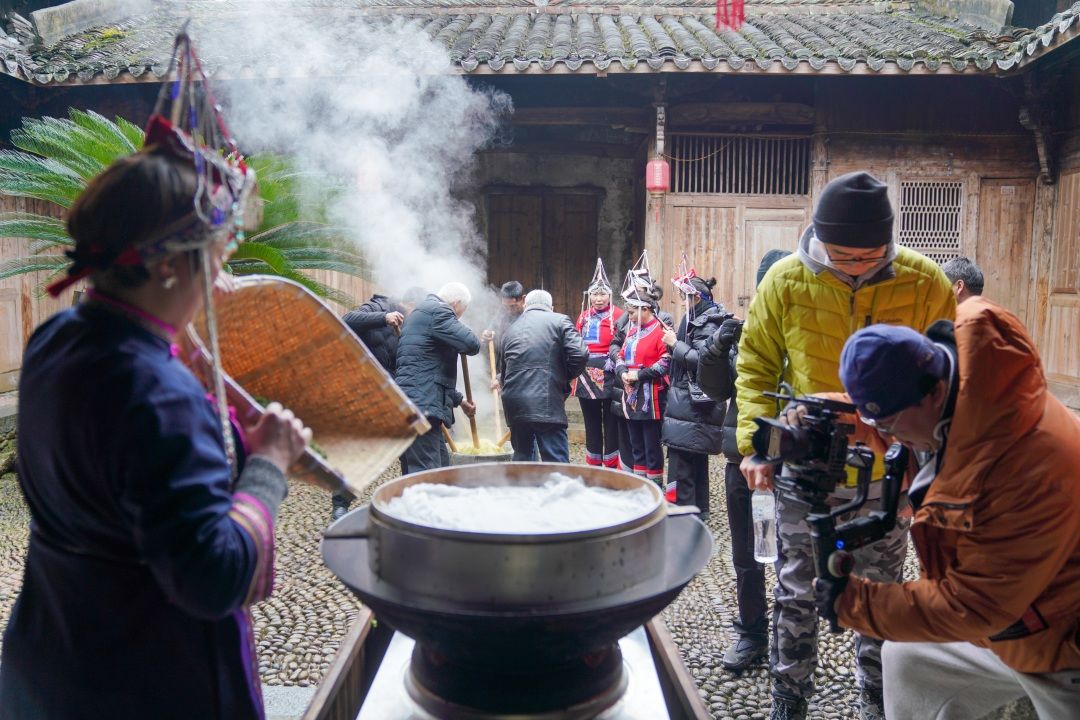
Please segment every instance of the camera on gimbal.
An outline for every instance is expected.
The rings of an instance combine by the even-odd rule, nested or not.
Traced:
[[[884,458],[885,468],[879,509],[843,523],[837,523],[840,516],[858,510],[866,503],[875,456],[869,448],[861,444],[849,445],[849,438],[855,429],[852,423],[844,421],[843,415],[854,415],[857,408],[853,404],[816,397],[789,394],[765,393],[781,401],[805,406],[807,411],[799,426],[792,426],[768,417],[754,418],[758,426],[752,438],[756,461],[773,464],[784,462],[786,471],[774,477],[775,488],[789,500],[808,507],[807,521],[810,526],[817,576],[838,578],[848,575],[855,565],[851,551],[880,540],[894,527],[903,479],[907,471],[909,451],[898,443],[891,444]],[[847,466],[857,469],[856,495],[848,502],[830,507],[827,498],[847,479]],[[840,629],[833,623],[830,630],[837,633]]]
[[[811,510],[822,509],[826,498],[845,482],[849,465],[858,469],[860,476],[865,473],[867,483],[874,459],[873,453],[860,444],[849,448],[848,438],[854,431],[854,424],[842,421],[844,415],[854,415],[856,408],[853,404],[811,396],[798,396],[791,394],[764,393],[781,401],[803,405],[808,409],[801,426],[792,426],[768,417],[755,418],[758,428],[753,435],[752,442],[758,460],[771,464],[783,462],[787,465],[787,473],[774,479],[777,489],[793,500],[809,506]]]

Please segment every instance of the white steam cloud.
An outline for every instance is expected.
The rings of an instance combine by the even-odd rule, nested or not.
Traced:
[[[486,285],[486,248],[475,224],[475,208],[462,197],[469,185],[476,152],[493,141],[512,109],[509,95],[477,91],[456,73],[444,47],[430,39],[417,22],[383,16],[366,21],[358,17],[313,11],[299,17],[282,17],[280,5],[262,15],[224,16],[193,31],[196,46],[208,57],[222,58],[222,73],[236,78],[240,64],[251,64],[258,79],[215,83],[231,130],[246,152],[285,155],[310,182],[305,189],[322,206],[329,197],[328,221],[343,228],[372,268],[373,278],[381,291],[397,296],[409,287],[420,286],[432,293],[449,280],[466,283],[474,296],[465,320],[477,333],[487,327],[500,303]],[[482,437],[495,435],[486,348],[470,364]],[[459,414],[458,437],[468,438],[467,424]],[[345,191],[326,193],[327,183]],[[234,61],[241,54],[247,63]]]
[[[327,219],[343,228],[372,266],[375,281],[381,289],[395,295],[416,284],[434,292],[446,281],[464,281],[488,311],[482,290],[486,280],[484,246],[475,225],[474,207],[459,196],[468,184],[477,151],[492,141],[511,107],[508,95],[475,91],[454,70],[444,47],[432,41],[417,23],[397,18],[361,19],[330,14],[285,18],[272,13],[268,16],[248,16],[201,29],[196,45],[209,49],[207,54],[228,58],[239,42],[262,74],[287,77],[218,83],[232,131],[249,153],[269,152],[289,157],[303,174],[316,179],[311,192],[320,193],[318,177],[349,190],[333,195]]]

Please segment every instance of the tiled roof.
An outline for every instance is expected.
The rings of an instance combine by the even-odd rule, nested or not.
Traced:
[[[403,17],[447,48],[452,61],[465,73],[636,72],[689,70],[718,72],[927,73],[969,72],[995,74],[1008,71],[1080,35],[1080,1],[1038,29],[1008,28],[996,35],[956,20],[932,17],[866,0],[761,0],[749,3],[748,21],[738,32],[714,29],[713,0],[585,0],[588,7],[550,0],[545,8],[526,0],[308,0],[284,4],[261,2],[258,12],[306,13],[341,28],[346,23],[377,23]],[[41,84],[156,80],[166,73],[172,38],[182,16],[157,14],[70,36],[49,49],[29,48],[0,39],[0,72]],[[230,57],[203,57],[208,69],[230,76],[262,75],[267,64],[265,58],[243,58],[240,42]],[[191,3],[183,17],[193,16],[193,36],[197,38],[200,25],[227,13],[252,12],[252,5],[240,2]]]

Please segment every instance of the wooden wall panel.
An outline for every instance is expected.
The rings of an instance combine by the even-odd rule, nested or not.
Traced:
[[[762,258],[772,249],[796,251],[801,234],[810,223],[809,208],[775,209],[745,208],[743,215],[743,226],[744,242],[740,244],[739,269],[739,291],[734,305],[728,305],[729,309],[744,318],[756,286],[756,274]]]
[[[1051,293],[1080,294],[1080,169],[1060,175],[1053,240],[1053,261],[1051,269]]]
[[[800,235],[809,222],[809,205],[807,196],[749,196],[698,194],[672,194],[664,198],[663,229],[650,252],[654,277],[664,283],[665,295],[662,306],[679,318],[683,310],[670,282],[684,252],[699,275],[718,278],[713,297],[731,312],[744,316],[756,283],[756,269],[764,253],[771,249],[795,249]]]
[[[1051,303],[1048,313],[1046,342],[1042,352],[1044,367],[1048,376],[1056,380],[1072,383],[1080,386],[1080,302],[1061,301]]]
[[[736,236],[737,232],[737,207],[698,207],[683,205],[669,208],[660,253],[650,257],[654,277],[664,288],[663,309],[670,311],[677,320],[685,310],[671,281],[685,254],[691,267],[701,276],[718,278],[713,297],[725,304],[737,293],[734,281]]]
[[[0,393],[15,389],[17,378],[13,371],[20,366],[23,345],[19,300],[20,294],[15,288],[0,288]]]
[[[342,292],[349,294],[354,300],[357,305],[369,299],[378,289],[375,283],[364,279],[328,270],[313,270],[305,273],[315,280]],[[329,302],[330,306],[342,314],[354,308],[347,308],[335,302]]]
[[[1016,314],[1027,327],[1032,316],[1028,311],[1028,282],[1032,248],[1032,228],[1035,197],[1035,181],[1031,179],[1010,179],[1006,180],[986,179],[981,184],[979,224],[974,259],[984,273],[984,294]]]
[[[56,312],[71,305],[74,289],[67,290],[56,300],[43,293],[41,286],[46,280],[47,273],[36,273],[9,278],[0,282],[0,290],[5,308],[1,311],[5,317],[0,322],[0,341],[5,344],[0,350],[0,391],[7,389],[17,381],[15,372],[21,363],[22,352],[30,335],[39,324]],[[0,196],[0,213],[15,212],[30,212],[58,216],[61,210],[52,204],[32,199]],[[28,255],[30,251],[30,242],[22,238],[0,238],[0,261]]]
[[[41,286],[47,276],[46,272],[15,277],[0,281],[0,392],[12,389],[17,382],[17,371],[20,365],[23,348],[35,328],[57,311],[71,306],[75,290],[82,288],[82,283],[65,291],[59,298],[54,299],[43,293]],[[311,271],[310,275],[319,281],[348,293],[359,303],[367,299],[376,289],[374,283],[332,271]],[[0,212],[30,212],[59,215],[59,208],[48,203],[31,199],[0,196]],[[0,238],[0,261],[28,255],[30,251],[30,242],[21,238]],[[349,309],[332,302],[333,308],[342,314]]]
[[[1049,253],[1052,259],[1047,271],[1049,277],[1046,286],[1044,331],[1040,348],[1051,388],[1067,402],[1080,406],[1080,168],[1061,175],[1057,189],[1057,201],[1054,205],[1053,241]]]
[[[1074,90],[1063,100],[1067,103],[1063,115],[1065,129],[1058,140],[1056,149],[1058,166],[1062,172],[1080,169],[1080,93]],[[1080,64],[1074,62],[1062,81],[1062,87],[1074,88],[1080,88]]]

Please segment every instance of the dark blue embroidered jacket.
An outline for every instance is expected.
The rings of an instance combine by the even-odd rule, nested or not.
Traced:
[[[22,591],[5,632],[0,667],[0,718],[261,718],[263,711],[247,605],[269,594],[272,582],[272,510],[250,495],[232,492],[219,422],[202,388],[161,339],[121,315],[86,304],[51,317],[31,338],[24,357],[19,400],[19,479],[33,518]],[[271,464],[257,457],[248,465]]]

